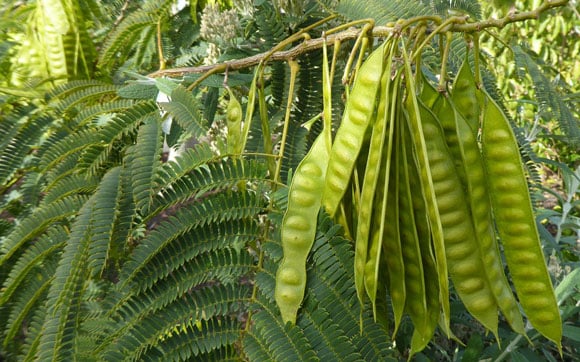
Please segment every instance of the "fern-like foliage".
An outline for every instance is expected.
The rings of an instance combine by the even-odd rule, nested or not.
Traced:
[[[27,170],[25,159],[32,152],[32,148],[37,146],[43,134],[54,119],[47,114],[29,117],[36,107],[17,106],[15,110],[0,123],[1,130],[0,147],[0,186],[0,190],[14,182],[15,172]]]
[[[285,204],[271,201],[273,190],[265,156],[231,157],[220,154],[219,137],[210,131],[211,119],[223,117],[223,108],[219,101],[224,79],[216,76],[203,83],[210,88],[194,93],[173,82],[145,80],[113,85],[109,80],[77,80],[55,86],[37,106],[26,103],[9,108],[0,141],[5,151],[1,154],[0,173],[6,186],[1,194],[16,188],[27,207],[12,215],[18,222],[6,227],[0,243],[0,330],[2,341],[0,353],[7,360],[37,359],[42,360],[245,360],[383,360],[390,352],[385,330],[364,312],[364,332],[360,334],[359,311],[351,278],[352,249],[350,243],[338,235],[339,230],[325,215],[309,274],[311,295],[303,307],[303,318],[296,327],[284,326],[272,296],[274,276],[281,249],[278,241],[279,215]],[[112,69],[130,60],[142,65],[154,52],[158,19],[166,19],[171,2],[148,4],[120,20],[104,42],[100,60],[101,69]],[[300,161],[321,126],[315,123],[309,133],[302,125],[321,112],[320,53],[302,57],[283,165],[283,175]],[[278,130],[287,103],[288,75],[285,63],[268,64],[264,86],[271,130]],[[247,25],[257,30],[252,36],[267,39],[254,53],[269,49],[287,36],[288,27],[300,25],[304,19],[280,17],[275,7],[266,2],[255,9],[272,15]],[[167,57],[177,50],[172,43],[187,44],[185,38],[165,34],[160,38]],[[257,149],[262,139],[259,120],[253,123],[246,151]],[[242,74],[229,74],[229,86],[247,86],[253,77]],[[325,15],[316,2],[310,2],[305,17]],[[164,156],[164,140],[179,152],[167,162]],[[6,195],[0,204],[6,211],[15,207]],[[169,96],[166,102],[157,103],[159,88]],[[175,16],[186,27],[182,11]],[[197,142],[187,147],[185,140],[193,137]],[[134,41],[136,52],[132,53],[128,41]],[[334,99],[338,114],[341,101]]]
[[[129,148],[127,160],[130,163],[132,187],[137,209],[144,214],[149,208],[151,204],[154,191],[153,184],[157,168],[161,166],[162,136],[160,118],[157,116],[152,115],[145,118],[144,123],[139,129],[137,140],[137,145]]]
[[[187,130],[193,137],[200,137],[206,134],[207,130],[207,126],[201,116],[199,102],[195,97],[182,86],[177,86],[171,93],[172,102],[166,103],[163,104],[163,108],[168,112],[172,114],[183,129]]]
[[[256,10],[256,16],[252,18],[255,28],[255,32],[252,39],[256,40],[261,39],[260,43],[264,42],[262,50],[266,50],[270,49],[286,37],[285,31],[284,27],[288,25],[284,23],[284,19],[280,17],[274,4],[270,2],[263,2]]]
[[[109,238],[107,237],[115,216],[115,206],[118,195],[120,173],[121,169],[117,167],[112,169],[103,179],[99,187],[92,197],[84,204],[73,224],[57,268],[55,272],[54,280],[49,289],[47,298],[48,312],[43,324],[38,349],[35,354],[41,360],[72,359],[74,355],[75,336],[82,319],[81,311],[84,291],[90,275],[100,274],[105,264]]]
[[[561,136],[554,135],[570,145],[574,149],[580,149],[580,120],[575,116],[562,95],[543,72],[539,64],[539,59],[533,55],[531,51],[521,46],[512,46],[518,71],[519,76],[523,78],[527,74],[532,80],[539,107],[538,113],[547,121],[553,120],[556,121],[561,131]]]
[[[103,45],[103,50],[99,55],[99,66],[104,70],[110,70],[116,65],[122,64],[126,61],[132,50],[137,49],[138,54],[137,59],[142,58],[145,50],[150,51],[149,42],[155,40],[155,30],[157,22],[166,19],[168,10],[174,1],[164,1],[160,2],[152,1],[146,1],[142,8],[130,13],[128,16],[123,18],[109,34]]]
[[[40,199],[2,241],[0,262],[3,357],[9,360],[31,359],[50,360],[216,360],[386,360],[391,353],[385,328],[373,321],[367,308],[362,311],[364,328],[359,325],[360,312],[352,280],[353,245],[340,236],[340,228],[323,214],[309,272],[308,294],[297,327],[284,326],[273,298],[274,277],[281,252],[279,242],[280,214],[285,206],[285,189],[273,196],[264,158],[228,158],[203,142],[186,149],[172,161],[162,161],[161,111],[152,100],[101,100],[102,85],[78,83],[60,87],[49,94],[48,102],[64,116],[63,122],[48,124],[51,133],[30,163],[39,171],[31,174],[27,189],[40,191]],[[195,121],[200,120],[195,96],[185,91],[162,106],[180,121],[184,134],[207,137]],[[99,143],[117,156],[104,158],[96,172],[89,172],[82,160]],[[27,117],[20,108],[14,110],[14,118]],[[89,107],[76,111],[81,104]]]
[[[401,19],[407,19],[412,17],[436,14],[446,17],[454,14],[461,13],[469,15],[472,19],[477,20],[481,19],[481,8],[480,3],[476,0],[414,0],[410,1],[394,0],[375,0],[362,2],[354,0],[340,1],[336,9],[339,14],[350,20],[367,19],[374,19],[377,25],[381,25]]]
[[[349,20],[370,19],[374,19],[376,24],[381,25],[400,19],[405,19],[417,16],[433,14],[433,10],[431,6],[419,0],[404,1],[402,0],[373,0],[364,2],[353,0],[340,1],[336,9],[339,14]]]
[[[481,6],[479,1],[469,0],[430,0],[428,1],[424,1],[425,3],[429,3],[435,10],[438,14],[444,15],[449,14],[455,12],[460,12],[469,15],[472,19],[477,20],[481,20]]]
[[[276,9],[269,3],[265,2],[262,6],[259,7],[255,19],[255,23],[256,31],[254,35],[255,39],[264,39],[264,51],[274,46],[283,40],[285,36],[283,19],[276,15]],[[270,85],[273,102],[273,106],[278,108],[283,109],[288,89],[288,70],[286,65],[281,62],[277,62],[271,65],[271,72]]]
[[[285,148],[285,152],[281,175],[283,180],[287,182],[287,177],[289,170],[295,170],[299,163],[306,153],[313,140],[320,131],[321,122],[317,122],[310,132],[303,126],[314,117],[320,114],[322,107],[322,80],[321,73],[317,68],[321,66],[322,62],[322,52],[316,52],[300,58],[300,63],[301,69],[296,86],[296,96],[295,107],[288,125],[288,136]]]
[[[36,209],[28,216],[22,219],[18,228],[16,228],[3,240],[0,251],[2,258],[0,261],[0,266],[8,260],[14,255],[18,253],[19,249],[25,244],[41,234],[53,223],[61,221],[76,214],[87,198],[79,195],[73,195],[50,204],[50,207],[41,207]]]

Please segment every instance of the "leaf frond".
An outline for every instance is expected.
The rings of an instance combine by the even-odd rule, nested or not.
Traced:
[[[59,163],[67,159],[67,157],[72,155],[86,148],[90,145],[99,144],[101,140],[100,134],[91,129],[85,129],[71,134],[59,140],[46,150],[39,161],[40,168],[45,172],[50,169],[54,168],[55,164]]]
[[[111,97],[115,96],[118,87],[110,84],[103,83],[98,85],[79,87],[68,89],[65,93],[56,94],[52,101],[53,102],[53,106],[58,113],[66,113],[75,107],[79,107],[84,104],[90,104],[97,100],[108,97]]]
[[[123,349],[123,354],[113,353],[107,356],[106,360],[118,361],[118,358],[124,355],[131,357],[129,360],[155,360],[184,361],[191,360],[201,354],[206,354],[217,349],[231,345],[236,341],[239,335],[240,322],[232,318],[216,318],[218,317],[207,320],[202,320],[197,323],[189,323],[180,325],[179,328],[172,333],[163,337],[159,342],[155,341],[154,347],[146,346],[133,351],[129,348],[134,346],[128,346]]]
[[[182,128],[190,132],[192,136],[199,138],[206,135],[208,128],[205,121],[202,119],[200,109],[199,100],[192,95],[191,92],[187,91],[183,86],[179,85],[171,92],[171,101],[166,103],[161,104],[162,108],[172,115]]]
[[[476,0],[430,0],[429,2],[435,10],[437,14],[446,15],[459,12],[469,15],[472,19],[476,20],[480,20],[482,15],[480,3]]]
[[[122,141],[123,137],[128,136],[133,137],[135,132],[139,127],[143,120],[151,116],[155,118],[158,109],[154,102],[141,102],[135,104],[130,108],[124,110],[116,114],[98,129],[99,140],[88,145],[82,150],[83,152],[78,162],[78,169],[91,174],[95,174],[102,165],[106,163],[114,152],[116,143]]]
[[[100,180],[96,177],[88,175],[78,174],[70,174],[57,181],[49,186],[44,188],[43,191],[45,195],[42,200],[43,203],[47,204],[55,202],[55,201],[74,194],[83,194],[90,195],[96,188]]]
[[[251,289],[248,285],[242,286],[232,283],[225,285],[214,282],[204,284],[198,284],[192,280],[192,287],[181,289],[180,286],[186,286],[183,282],[170,283],[159,290],[154,289],[142,295],[137,295],[124,303],[111,318],[117,319],[119,325],[105,341],[115,341],[111,343],[105,343],[108,347],[105,355],[113,351],[123,350],[125,346],[131,345],[133,351],[144,350],[151,346],[159,343],[164,344],[165,338],[186,328],[221,316],[226,318],[236,315],[243,306],[244,301],[248,300],[251,294]],[[226,267],[221,263],[207,270],[210,274],[221,273],[220,269]],[[192,275],[199,274],[198,281],[203,280],[202,271],[195,271]],[[207,269],[209,265],[200,264],[196,266]],[[249,267],[245,267],[239,270],[247,271]],[[239,337],[239,329],[234,339]],[[222,326],[226,331],[228,326]],[[236,270],[232,267],[230,271]]]
[[[102,70],[109,71],[117,64],[124,63],[128,55],[135,48],[138,50],[144,48],[144,46],[135,47],[136,42],[145,33],[155,28],[158,21],[163,17],[165,18],[174,1],[167,0],[158,2],[146,2],[143,7],[132,12],[121,21],[108,35],[103,44],[99,55],[98,64]]]
[[[42,331],[43,322],[47,312],[46,300],[44,300],[31,314],[30,320],[27,326],[29,333],[26,335],[22,350],[19,354],[21,360],[34,360],[35,357],[38,350]]]
[[[564,100],[562,95],[556,89],[542,71],[535,58],[530,51],[520,46],[512,46],[516,62],[516,65],[525,70],[525,74],[529,75],[533,83],[535,94],[539,104],[539,112],[541,116],[547,120],[555,120],[558,124],[563,135],[563,140],[572,147],[577,149],[580,148],[580,121],[574,115]]]
[[[189,232],[194,228],[218,222],[229,222],[233,220],[255,216],[263,208],[263,201],[261,197],[250,193],[231,193],[226,194],[221,193],[208,197],[185,208],[181,208],[176,214],[157,226],[136,248],[131,258],[125,265],[121,273],[122,284],[137,284],[138,291],[150,288],[156,278],[149,281],[140,280],[136,279],[140,271],[145,269],[149,262],[165,247],[174,240]]]
[[[112,238],[113,228],[117,215],[119,200],[121,196],[119,193],[121,168],[116,167],[109,170],[100,183],[94,195],[95,199],[94,205],[91,211],[90,230],[87,264],[86,266],[93,277],[97,276],[101,276],[107,264],[112,246],[110,242]]]
[[[120,100],[115,100],[96,104],[94,105],[82,108],[77,115],[73,118],[73,123],[80,126],[85,125],[87,122],[95,120],[99,116],[110,114],[115,114],[133,106],[135,103],[135,101],[126,99],[118,99]]]
[[[156,214],[173,206],[181,202],[185,202],[189,199],[200,197],[206,193],[231,189],[241,183],[254,183],[266,180],[266,166],[261,162],[230,159],[222,162],[211,162],[194,169],[178,178],[174,178],[179,174],[168,175],[167,172],[162,180],[157,181],[157,191],[154,197],[151,210]],[[168,166],[165,170],[170,171]]]
[[[0,264],[4,264],[13,255],[19,250],[22,245],[44,232],[52,224],[66,219],[76,214],[88,199],[86,196],[72,195],[45,206],[37,209],[30,215],[23,219],[19,225],[3,240],[0,251],[2,254],[2,258],[0,258]]]
[[[7,303],[12,296],[18,289],[21,285],[24,279],[28,276],[31,271],[41,265],[43,260],[62,248],[66,239],[68,238],[68,234],[64,226],[58,225],[51,228],[34,243],[30,247],[26,249],[14,264],[2,286],[3,293],[0,297],[0,305]]]
[[[11,285],[25,285],[25,288],[19,288],[14,295],[10,295],[10,313],[5,326],[3,328],[4,339],[3,344],[7,348],[20,331],[28,325],[27,320],[32,316],[45,300],[48,289],[52,281],[57,264],[57,259],[51,255],[55,249],[41,253],[33,261],[27,264],[23,269],[31,268],[28,270],[23,270],[23,275],[18,277],[23,279],[18,282]],[[61,248],[63,244],[59,244],[57,249]],[[3,295],[3,299],[9,297]]]
[[[23,165],[26,165],[25,159],[32,151],[32,147],[38,145],[44,133],[54,120],[47,115],[36,117],[28,118],[29,114],[16,112],[17,117],[22,115],[22,118],[9,118],[5,126],[10,127],[0,140],[2,147],[0,153],[0,185],[4,185]]]
[[[82,207],[72,227],[70,237],[63,250],[62,256],[55,273],[55,279],[49,289],[47,299],[48,312],[43,324],[37,355],[40,360],[54,360],[58,358],[73,358],[74,337],[81,313],[79,309],[84,287],[84,283],[88,276],[86,265],[88,256],[88,235],[90,228],[91,211],[95,202],[95,198],[90,198]]]
[[[419,0],[411,0],[407,1],[399,0],[372,0],[363,2],[355,0],[346,0],[340,2],[336,9],[338,13],[347,19],[351,20],[368,19],[374,19],[376,24],[386,24],[387,22],[396,21],[400,19],[406,19],[417,16],[426,15],[431,15],[433,11],[432,7]]]
[[[150,207],[155,190],[153,186],[155,185],[155,176],[161,164],[162,138],[161,123],[158,115],[152,115],[146,117],[138,132],[136,144],[129,149],[127,159],[131,172],[132,186],[135,203],[137,208],[144,214]]]

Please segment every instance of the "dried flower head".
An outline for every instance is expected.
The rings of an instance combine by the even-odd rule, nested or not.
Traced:
[[[238,15],[235,9],[220,11],[217,4],[208,4],[202,12],[200,34],[203,39],[209,42],[219,45],[229,45],[235,40],[241,27]]]

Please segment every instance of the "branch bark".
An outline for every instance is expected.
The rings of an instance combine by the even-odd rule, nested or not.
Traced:
[[[257,65],[264,60],[273,61],[288,61],[308,52],[322,48],[324,42],[324,38],[307,39],[300,44],[288,50],[274,52],[268,51],[245,58],[233,60],[217,64],[191,67],[184,67],[160,70],[147,75],[152,78],[161,77],[180,77],[189,74],[204,73],[208,72],[217,73],[233,70],[245,69]],[[467,22],[467,17],[459,17],[457,22],[442,30],[448,32],[461,32],[466,33],[477,32],[490,28],[502,28],[511,23],[540,18],[540,14],[550,9],[567,5],[570,0],[545,0],[539,7],[531,11],[520,12],[509,14],[502,18],[496,19],[489,19],[478,22]],[[343,41],[355,39],[361,35],[362,29],[351,28],[346,30],[326,36],[327,46],[333,46],[335,40]],[[372,35],[376,37],[383,37],[401,29],[396,25],[391,26],[377,26],[373,28]],[[421,17],[404,21],[408,24],[425,20]],[[427,19],[433,20],[432,16]]]

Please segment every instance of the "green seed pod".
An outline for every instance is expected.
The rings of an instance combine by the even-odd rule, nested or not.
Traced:
[[[453,102],[448,97],[440,97],[433,108],[441,123],[445,135],[445,139],[455,163],[457,172],[469,203],[469,208],[477,242],[482,258],[483,266],[482,270],[486,277],[499,307],[514,330],[522,335],[526,335],[524,325],[518,305],[504,272],[500,253],[493,227],[493,222],[482,157],[474,134],[468,123],[456,109]]]
[[[477,136],[481,123],[480,118],[482,114],[482,105],[480,93],[477,88],[474,77],[468,59],[468,52],[456,77],[452,87],[451,99],[457,110],[464,118],[475,136]]]
[[[410,154],[408,154],[409,188],[411,196],[416,230],[420,248],[421,258],[423,265],[425,285],[425,297],[426,305],[425,320],[421,324],[415,326],[411,342],[411,353],[415,353],[424,349],[432,337],[439,321],[441,305],[439,299],[439,283],[437,269],[431,241],[431,233],[427,213],[426,201],[420,184],[419,171],[416,164]],[[409,139],[411,133],[405,133],[406,136],[403,142],[410,145],[413,144]],[[443,331],[447,334],[451,331]]]
[[[326,135],[323,131],[315,141],[310,151],[298,166],[289,189],[288,198],[288,207],[282,220],[281,238],[284,255],[277,272],[276,278],[275,299],[281,312],[282,318],[285,323],[289,322],[295,324],[298,310],[304,297],[306,282],[306,260],[315,239],[317,217],[321,206],[321,198],[328,161],[329,147]]]
[[[392,56],[388,56],[388,61],[382,76],[379,94],[379,101],[375,119],[372,125],[372,132],[364,173],[363,183],[360,198],[360,205],[372,205],[375,197],[382,164],[383,151],[384,147],[392,147],[392,134],[394,119],[391,119],[392,109],[396,103],[390,101],[396,99],[398,88],[396,84],[391,90],[391,80],[390,76]],[[358,208],[356,237],[355,260],[355,285],[359,299],[362,305],[364,293],[363,286],[364,283],[374,309],[376,296],[378,275],[378,264],[381,248],[381,239],[376,236],[372,238],[369,251],[369,236],[371,232],[371,224],[373,208],[364,206]],[[389,42],[389,55],[394,48],[394,42]],[[389,130],[390,125],[389,140],[385,139]],[[391,152],[386,152],[388,158]]]
[[[406,299],[405,310],[410,316],[415,328],[413,335],[411,349],[409,358],[424,348],[432,337],[437,321],[429,318],[425,279],[424,264],[417,225],[415,219],[414,208],[410,177],[412,177],[410,169],[415,167],[412,159],[410,136],[406,126],[403,122],[399,128],[399,137],[400,137],[398,158],[400,166],[398,170],[399,200],[399,225],[402,254],[405,268],[405,278]]]
[[[561,352],[562,325],[559,310],[549,274],[546,265],[536,225],[523,166],[516,139],[508,119],[495,102],[486,94],[487,102],[484,112],[482,132],[482,150],[485,169],[485,179],[489,188],[496,227],[502,243],[506,259],[520,303],[530,322],[541,334],[556,343]]]
[[[331,151],[323,197],[323,204],[329,215],[334,216],[347,188],[363,142],[364,137],[376,107],[376,101],[384,65],[384,53],[388,42],[385,42],[368,57],[359,69],[351,92],[346,105],[342,122],[337,132]]]
[[[419,101],[421,120],[433,183],[433,187],[444,236],[445,248],[449,272],[458,294],[469,312],[476,318],[497,337],[498,320],[497,315],[497,304],[488,281],[482,273],[483,267],[483,259],[475,235],[467,200],[452,157],[445,141],[444,132],[434,114]]]
[[[243,151],[240,148],[241,143],[242,121],[243,116],[242,107],[240,103],[237,99],[232,91],[227,87],[230,99],[226,111],[227,139],[227,145],[228,153],[233,154],[239,154]]]
[[[439,286],[439,301],[441,306],[442,314],[441,327],[448,336],[452,335],[449,325],[450,321],[449,288],[448,279],[448,270],[445,246],[445,241],[442,224],[442,220],[438,210],[436,194],[434,188],[434,180],[432,175],[435,171],[430,168],[430,157],[436,156],[432,151],[427,149],[426,140],[423,130],[419,107],[419,101],[415,92],[415,87],[414,77],[407,54],[403,51],[407,97],[405,99],[404,107],[406,112],[403,112],[404,116],[404,120],[407,124],[411,134],[412,146],[419,172],[419,181],[427,207],[427,214],[432,237],[433,248],[435,256]]]

